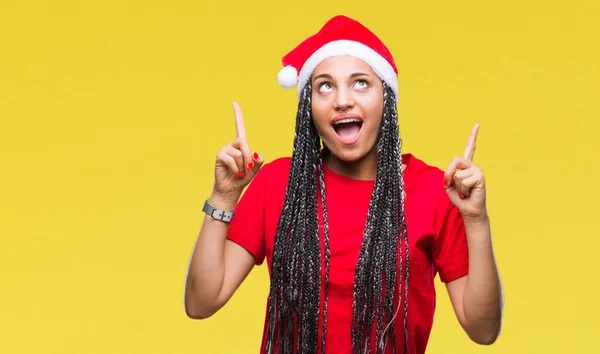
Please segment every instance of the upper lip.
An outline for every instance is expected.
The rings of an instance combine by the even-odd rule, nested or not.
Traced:
[[[362,124],[363,119],[358,115],[357,114],[353,114],[345,113],[346,114],[342,114],[335,116],[331,122],[332,125],[334,125],[338,122],[344,119],[356,119],[360,121]]]

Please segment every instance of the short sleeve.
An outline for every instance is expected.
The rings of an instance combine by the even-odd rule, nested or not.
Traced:
[[[457,207],[452,204],[445,191],[443,191],[443,202],[436,216],[436,235],[433,250],[433,262],[442,282],[447,283],[468,274],[469,261],[468,254],[468,247],[464,222],[461,214]]]
[[[257,265],[261,265],[265,257],[265,230],[264,226],[267,189],[267,172],[269,166],[266,163],[259,171],[250,183],[240,199],[235,209],[235,213],[228,229],[227,238],[238,244],[253,255]]]

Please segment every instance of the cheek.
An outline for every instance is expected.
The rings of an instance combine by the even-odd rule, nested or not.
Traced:
[[[376,120],[378,121],[374,121],[373,120],[374,124],[370,125],[368,133],[369,137],[369,141],[373,142],[373,141],[377,142],[381,128],[381,120]]]
[[[374,104],[376,105],[370,104],[372,105],[365,106],[365,112],[369,119],[373,124],[370,124],[370,131],[375,133],[378,132],[382,124],[383,106],[382,104]]]
[[[326,107],[322,104],[313,100],[311,109],[312,113],[313,120],[316,128],[319,134],[322,134],[323,132],[329,124],[329,120],[327,115],[327,111]]]

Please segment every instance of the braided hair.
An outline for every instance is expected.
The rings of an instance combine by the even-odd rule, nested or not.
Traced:
[[[324,282],[324,300],[321,351],[325,352],[330,255],[329,238],[321,141],[312,118],[311,103],[312,84],[310,78],[301,94],[298,106],[292,159],[286,194],[276,233],[272,261],[271,281],[269,298],[266,353],[317,353],[321,286]],[[407,325],[409,248],[404,206],[404,192],[397,111],[394,91],[383,82],[383,114],[377,148],[377,174],[371,198],[354,280],[353,303],[352,343],[353,353],[371,353],[371,332],[375,324],[376,353],[383,353],[389,344],[396,353],[394,320],[402,309],[404,332],[404,354],[408,342]],[[324,255],[325,279],[321,279],[321,253],[319,231],[319,201],[323,212]],[[395,295],[404,300],[403,306],[395,305]],[[401,282],[397,285],[399,271]]]

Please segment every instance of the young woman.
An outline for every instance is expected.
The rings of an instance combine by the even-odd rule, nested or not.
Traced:
[[[473,161],[478,124],[473,128],[463,158],[454,158],[445,171],[429,165],[410,154],[401,154],[396,105],[398,96],[397,69],[387,48],[373,33],[355,20],[342,16],[336,16],[284,57],[278,80],[283,87],[298,87],[299,100],[293,156],[278,158],[263,166],[264,157],[249,148],[240,107],[234,103],[238,139],[220,149],[216,160],[214,189],[203,210],[207,213],[191,257],[185,289],[185,306],[188,317],[200,319],[207,318],[223,307],[254,266],[267,261],[271,280],[261,353],[424,353],[432,326],[435,306],[434,277],[438,274],[446,286],[458,320],[470,338],[478,344],[491,344],[496,340],[501,326],[503,299],[501,284],[493,253],[489,218],[486,210],[485,183],[481,169]]]

